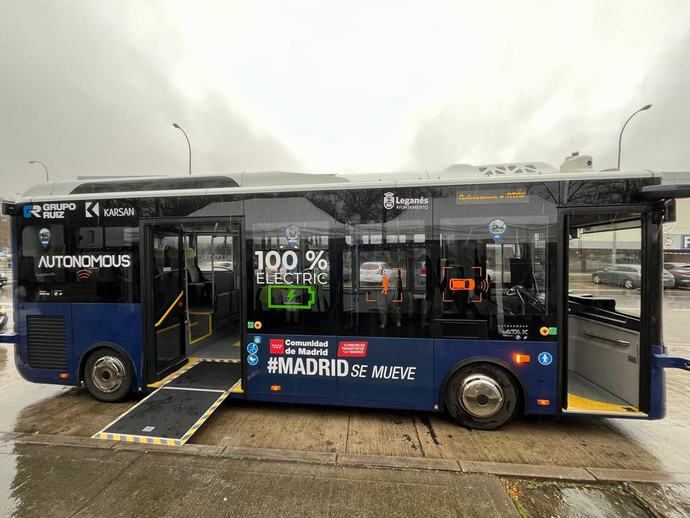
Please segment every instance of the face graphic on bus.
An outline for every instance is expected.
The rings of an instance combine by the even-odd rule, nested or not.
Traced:
[[[46,228],[42,228],[39,232],[38,237],[39,237],[39,241],[41,245],[45,250],[49,247],[51,239],[51,234],[50,230]]]

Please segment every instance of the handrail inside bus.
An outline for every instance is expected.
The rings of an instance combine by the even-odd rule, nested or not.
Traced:
[[[170,313],[180,300],[184,294],[184,291],[181,291],[167,310],[158,322],[155,323],[154,327],[157,328],[162,324],[169,315]]]

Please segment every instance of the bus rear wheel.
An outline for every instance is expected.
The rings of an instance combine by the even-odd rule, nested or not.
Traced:
[[[519,393],[515,383],[510,375],[503,368],[487,363],[467,365],[461,368],[451,377],[446,387],[445,400],[445,407],[453,419],[461,425],[469,428],[483,430],[491,430],[499,428],[511,420],[516,415],[519,399]]]
[[[119,352],[110,348],[100,348],[91,353],[87,359],[84,369],[84,382],[90,394],[97,400],[107,402],[115,402],[120,401],[127,397],[131,391],[134,374],[130,362]]]

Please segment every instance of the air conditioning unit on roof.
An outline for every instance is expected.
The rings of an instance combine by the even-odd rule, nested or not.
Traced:
[[[561,173],[562,172],[593,171],[593,159],[591,155],[580,155],[579,152],[573,152],[570,156],[566,157],[564,161],[559,168]]]

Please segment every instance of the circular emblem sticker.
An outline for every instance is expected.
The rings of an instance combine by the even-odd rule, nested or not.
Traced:
[[[247,352],[251,355],[255,355],[258,351],[258,347],[256,343],[254,342],[250,342],[247,346]]]
[[[488,229],[492,236],[495,242],[498,242],[502,240],[503,234],[507,231],[507,226],[504,220],[500,219],[493,219],[489,224]]]
[[[298,226],[294,224],[291,224],[286,227],[285,234],[287,239],[290,246],[297,246],[299,241],[300,235],[300,230]]]
[[[247,358],[248,365],[255,366],[258,364],[258,356],[257,356],[254,354],[250,354]]]

